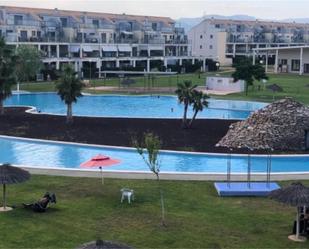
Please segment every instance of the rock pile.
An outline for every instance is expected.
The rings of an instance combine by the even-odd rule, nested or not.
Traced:
[[[305,135],[307,129],[309,132],[309,108],[296,101],[291,98],[286,98],[275,102],[255,112],[246,120],[232,124],[227,134],[217,143],[216,147],[242,148],[246,148],[252,150],[258,149],[261,150],[278,150],[285,151],[306,150],[306,142]]]

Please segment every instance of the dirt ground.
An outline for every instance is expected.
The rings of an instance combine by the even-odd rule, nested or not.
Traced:
[[[235,120],[226,120],[204,119],[196,120],[192,129],[181,129],[181,119],[145,119],[123,118],[105,118],[75,117],[72,125],[66,125],[64,116],[58,116],[42,114],[33,114],[25,113],[25,108],[7,108],[4,115],[0,117],[0,134],[13,136],[54,140],[85,143],[118,146],[132,146],[132,138],[140,138],[145,132],[151,132],[159,136],[162,141],[162,149],[204,152],[231,153],[228,148],[219,148],[214,145],[225,135],[228,130],[230,124],[236,122]],[[246,150],[233,150],[233,153],[246,153]],[[263,151],[250,151],[250,153],[263,153]]]

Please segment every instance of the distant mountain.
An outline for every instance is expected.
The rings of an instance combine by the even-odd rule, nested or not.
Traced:
[[[201,22],[203,19],[210,18],[222,19],[241,20],[256,20],[256,18],[252,16],[244,15],[223,16],[221,16],[223,15],[207,15],[203,17],[189,18],[179,18],[176,22],[177,27],[181,27],[185,28],[186,31],[188,31],[194,26]]]

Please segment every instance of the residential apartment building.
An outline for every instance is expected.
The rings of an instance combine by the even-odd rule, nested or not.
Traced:
[[[191,51],[188,40],[183,28],[175,27],[175,22],[171,19],[167,17],[140,16],[134,15],[97,13],[91,12],[70,11],[54,9],[42,9],[4,6],[0,6],[0,35],[5,37],[6,43],[13,46],[28,45],[35,46],[42,51],[43,60],[44,64],[60,69],[63,63],[70,63],[74,64],[76,71],[81,71],[85,64],[100,71],[117,68],[134,67],[142,67],[147,71],[151,70],[152,62],[161,61],[166,66],[170,63],[178,62],[180,65],[183,60],[190,60],[194,63],[194,57],[191,56]]]
[[[292,46],[299,46],[309,44],[309,24],[301,24],[280,22],[262,21],[258,20],[254,21],[230,20],[210,18],[212,19],[206,19],[191,29],[188,34],[188,38],[192,46],[192,56],[201,56],[213,59],[218,61],[222,64],[232,64],[232,58],[238,56],[252,56],[254,49],[267,48],[272,48]],[[267,60],[274,61],[274,54],[268,54]],[[265,54],[259,54],[262,56],[266,59]]]

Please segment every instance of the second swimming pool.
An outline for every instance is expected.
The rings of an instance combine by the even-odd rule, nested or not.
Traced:
[[[86,95],[80,98],[73,108],[74,115],[85,116],[123,117],[158,118],[181,118],[183,114],[183,105],[179,104],[175,96],[151,96],[147,95],[143,96],[106,95],[94,95],[90,96]],[[265,103],[257,102],[238,101],[209,99],[209,107],[202,112],[198,114],[198,118],[238,119],[244,119],[248,117],[252,111],[258,110],[266,105]],[[66,114],[66,107],[57,94],[53,93],[32,93],[30,94],[14,94],[12,97],[5,101],[5,105],[30,106],[34,106],[40,111],[44,113],[58,114],[62,115]],[[192,114],[191,108],[188,113],[189,118]]]
[[[121,161],[121,163],[116,165],[105,168],[106,170],[125,171],[150,171],[134,148],[123,148],[103,146],[93,146],[78,144],[72,144],[55,142],[38,140],[15,138],[0,136],[0,163],[10,163],[16,165],[32,166],[40,168],[56,168],[79,169],[81,164],[99,153]],[[225,173],[227,168],[227,155],[221,154],[194,153],[178,152],[162,151],[160,155],[161,169],[162,172],[177,172],[210,173]],[[272,156],[272,172],[309,172],[309,155],[292,155],[290,156]],[[247,155],[232,155],[231,159],[232,173],[247,173]],[[267,156],[251,156],[251,162],[252,172],[266,172]]]

